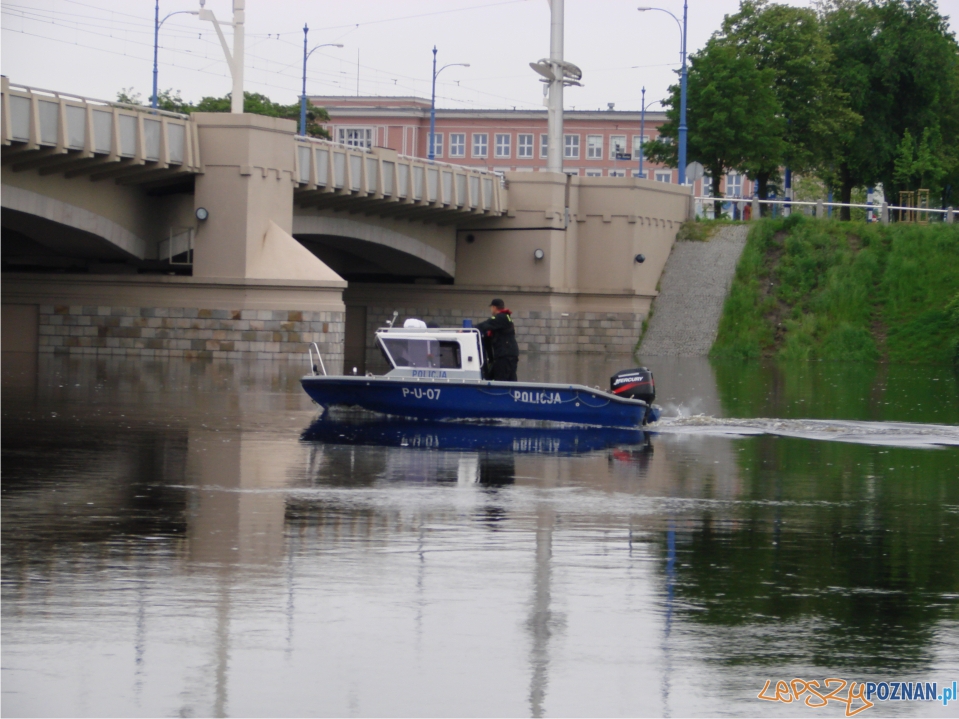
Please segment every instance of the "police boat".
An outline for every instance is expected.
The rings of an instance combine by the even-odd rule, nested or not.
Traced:
[[[484,355],[481,333],[472,327],[454,328],[399,327],[387,326],[375,331],[375,342],[391,369],[384,375],[328,375],[315,343],[309,350],[312,373],[300,381],[307,394],[325,410],[334,407],[356,407],[383,414],[426,420],[533,420],[598,426],[635,428],[658,419],[660,409],[651,404],[655,396],[652,374],[644,368],[617,373],[612,379],[610,391],[574,384],[492,381],[483,378]]]

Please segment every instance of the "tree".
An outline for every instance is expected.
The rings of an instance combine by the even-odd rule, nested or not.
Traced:
[[[752,56],[738,52],[736,46],[713,37],[700,52],[691,55],[687,83],[687,157],[702,164],[712,181],[712,195],[717,198],[721,197],[720,180],[730,170],[746,171],[762,164],[779,166],[784,152],[783,134],[785,122],[773,89],[775,75],[772,69],[759,70]],[[659,137],[647,144],[645,150],[650,159],[675,167],[677,163],[677,145],[680,98],[680,85],[672,85],[667,102],[667,121],[659,129]],[[717,200],[716,215],[722,211]]]
[[[943,149],[941,145],[941,135],[937,127],[924,129],[920,142],[916,142],[908,128],[905,131],[894,161],[893,179],[900,188],[907,190],[929,189],[931,196],[939,196],[942,191],[941,183],[948,170],[943,158]]]
[[[739,12],[724,19],[721,37],[744,53],[752,57],[760,70],[772,70],[774,74],[773,88],[785,119],[782,157],[761,158],[747,170],[749,175],[758,182],[759,197],[766,198],[770,181],[779,175],[780,161],[798,173],[810,171],[835,154],[837,137],[861,122],[861,118],[849,109],[847,95],[836,87],[832,62],[833,53],[818,17],[812,9],[771,4],[766,0],[742,0]]]
[[[938,127],[942,140],[945,180],[944,188],[959,185],[959,162],[955,160],[959,136],[959,47],[933,0],[831,0],[824,5],[823,20],[829,40],[834,49],[833,68],[837,84],[849,97],[851,109],[864,118],[861,124],[841,134],[833,160],[824,164],[824,172],[831,164],[835,169],[833,181],[840,191],[841,202],[848,202],[854,187],[881,183],[888,197],[894,197],[902,186],[897,178],[896,161],[906,129],[915,137],[921,137],[926,128]],[[841,217],[848,220],[849,208],[843,208]],[[949,201],[949,193],[943,192],[941,198],[944,203]]]
[[[231,112],[231,93],[221,97],[206,96],[197,104],[188,103],[181,98],[179,91],[168,90],[158,91],[158,108],[164,110],[188,114],[195,112]],[[244,113],[249,113],[294,120],[298,123],[300,116],[300,106],[299,102],[288,105],[282,105],[274,102],[264,95],[257,93],[244,92]],[[324,108],[307,105],[306,135],[330,139],[329,132],[318,123],[330,121],[330,117]],[[141,95],[130,88],[125,88],[118,93],[117,101],[129,104],[142,105]]]

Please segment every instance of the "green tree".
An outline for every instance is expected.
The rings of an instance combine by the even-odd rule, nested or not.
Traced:
[[[166,89],[158,91],[158,108],[162,110],[187,114],[193,111],[194,106],[182,99],[179,90]],[[117,95],[117,102],[132,105],[150,105],[149,99],[144,103],[141,94],[131,87],[129,88],[123,88]]]
[[[894,163],[893,179],[901,189],[908,190],[929,189],[931,197],[939,197],[942,193],[942,182],[947,173],[950,159],[942,146],[941,134],[937,127],[924,129],[921,140],[917,142],[907,127],[899,145]]]
[[[231,112],[231,93],[221,97],[206,96],[196,105],[182,100],[179,91],[168,90],[158,91],[158,107],[164,110],[189,114],[193,112]],[[300,116],[300,106],[299,102],[288,105],[277,104],[261,93],[244,92],[244,112],[293,120],[298,123]],[[307,114],[306,135],[330,139],[329,132],[318,123],[330,121],[329,115],[324,108],[307,105]],[[134,92],[132,88],[125,88],[118,93],[117,102],[140,105],[144,104],[140,93]]]
[[[932,197],[939,197],[942,193],[942,180],[948,171],[947,167],[948,157],[943,153],[942,140],[938,126],[923,129],[922,137],[917,150],[915,164],[915,171],[919,187],[930,189]]]
[[[852,110],[864,118],[861,124],[840,134],[834,160],[824,163],[823,173],[831,166],[835,168],[832,181],[839,190],[841,202],[848,202],[854,187],[882,183],[887,197],[895,198],[901,186],[897,180],[896,162],[906,129],[915,137],[921,137],[925,129],[938,127],[941,139],[944,178],[942,202],[949,202],[959,184],[959,164],[956,160],[959,130],[959,46],[933,0],[831,0],[823,6],[823,22],[834,53],[832,63],[837,85],[848,95]],[[842,217],[848,219],[848,208],[843,208]]]
[[[740,52],[731,44],[712,37],[701,51],[690,56],[687,86],[687,159],[700,162],[712,180],[712,195],[721,198],[720,181],[729,170],[746,171],[763,163],[774,164],[781,162],[783,151],[783,130],[785,122],[773,89],[775,74],[771,69],[760,70],[751,56]],[[677,163],[677,145],[680,98],[680,85],[672,85],[667,101],[667,121],[659,128],[659,137],[646,145],[645,151],[650,159],[675,167]],[[716,201],[716,214],[721,213],[721,203]]]
[[[770,182],[778,177],[781,162],[796,172],[804,173],[816,168],[835,154],[837,137],[861,122],[861,118],[849,109],[847,95],[836,87],[832,63],[832,49],[817,15],[812,9],[770,3],[766,0],[742,0],[739,12],[724,19],[721,37],[753,58],[759,70],[772,70],[774,74],[773,88],[786,121],[781,156],[762,157],[748,169],[748,174],[758,182],[759,197],[767,197]]]
[[[915,165],[915,142],[910,131],[906,129],[903,137],[898,148],[896,157],[894,163],[894,179],[898,185],[908,189],[912,187],[914,183]]]

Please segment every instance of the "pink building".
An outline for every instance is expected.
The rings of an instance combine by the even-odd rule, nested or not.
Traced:
[[[435,160],[499,171],[538,171],[546,167],[547,110],[482,109],[478,110],[437,109],[435,124]],[[664,112],[646,112],[644,132],[641,133],[641,113],[637,111],[618,111],[611,108],[606,111],[565,111],[564,116],[564,168],[567,173],[589,176],[625,177],[638,175],[640,139],[644,133],[646,142],[658,136],[658,128],[666,119]],[[310,103],[327,109],[332,120],[327,126],[334,141],[362,147],[381,146],[391,148],[403,155],[426,158],[429,152],[430,101],[414,97],[373,97],[313,96]],[[678,171],[644,160],[644,175],[650,179],[673,183],[678,181]],[[698,181],[696,191],[700,192],[702,183]]]

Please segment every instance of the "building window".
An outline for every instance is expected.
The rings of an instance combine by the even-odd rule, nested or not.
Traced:
[[[731,173],[727,175],[726,182],[726,195],[734,197],[742,197],[742,176],[737,173]]]
[[[488,156],[488,134],[484,133],[474,133],[472,137],[473,144],[472,155],[475,158],[484,158]]]
[[[433,137],[434,151],[433,153],[434,157],[439,158],[443,156],[443,133],[433,133]],[[429,139],[429,133],[428,136]]]
[[[603,159],[603,135],[587,135],[587,159]]]
[[[533,158],[533,140],[534,136],[531,134],[518,134],[517,139],[517,158]]]
[[[578,159],[580,156],[580,135],[576,134],[570,134],[568,135],[564,135],[564,157],[568,159]]]
[[[614,135],[610,137],[610,160],[626,160],[631,159],[626,146],[626,136]]]
[[[711,178],[708,176],[704,176],[702,179],[702,195],[707,195],[711,194],[712,190],[711,183]]]
[[[661,182],[667,183],[671,183],[672,179],[672,170],[664,170],[660,171],[655,171],[655,180]]]
[[[609,177],[626,177],[626,171],[621,169],[614,169],[609,171]]]
[[[465,133],[451,133],[450,136],[449,157],[465,157]]]
[[[495,156],[498,158],[510,157],[511,153],[511,134],[495,134]]]
[[[602,169],[587,168],[585,172],[585,177],[602,177]]]
[[[644,146],[649,143],[650,137],[647,135],[640,136],[635,134],[632,138],[632,146],[633,150],[632,155],[633,159],[639,159],[641,144]]]
[[[571,176],[577,176],[581,173],[579,169],[564,169],[564,173]]]
[[[545,160],[548,156],[548,134],[540,134],[540,158]]]
[[[367,149],[372,147],[372,128],[344,127],[339,127],[337,130],[337,139],[339,143],[354,147]]]
[[[633,170],[635,171],[632,171],[632,177],[637,178],[645,179],[647,178],[647,174],[645,171],[641,173],[637,170]]]

